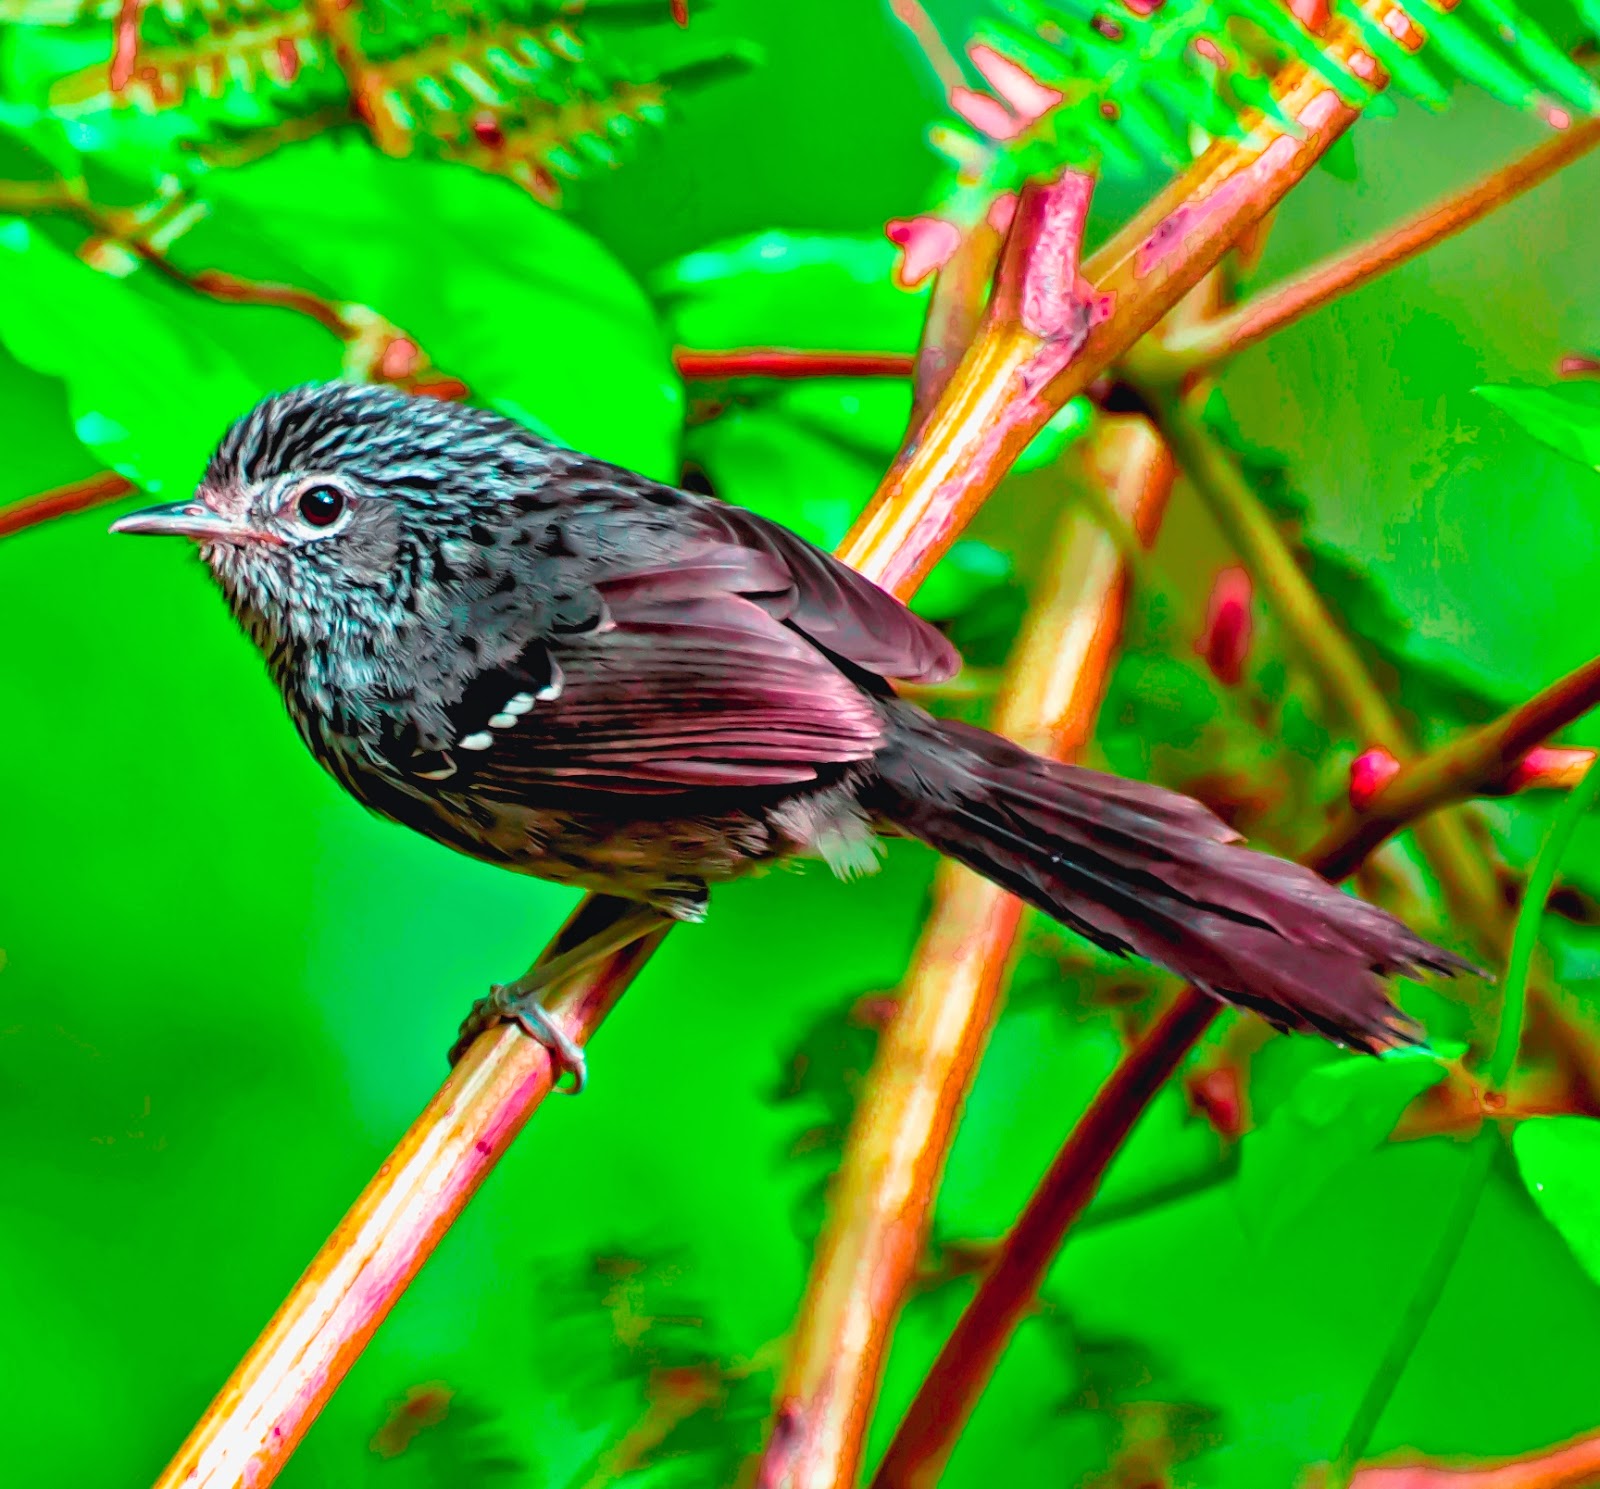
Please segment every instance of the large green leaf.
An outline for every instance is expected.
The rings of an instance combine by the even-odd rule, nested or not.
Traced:
[[[386,159],[361,140],[323,138],[276,154],[248,168],[207,178],[213,217],[184,239],[185,258],[326,288],[335,298],[366,304],[415,337],[437,365],[467,382],[474,400],[544,428],[567,444],[659,477],[676,475],[682,397],[665,337],[642,289],[595,239],[504,181],[444,163]]]
[[[0,262],[8,291],[0,301],[0,338],[19,363],[66,380],[77,437],[107,465],[151,492],[178,492],[193,484],[221,430],[266,391],[225,346],[170,313],[145,293],[141,278],[116,279],[89,268],[24,221],[13,220],[0,225]]]
[[[1474,391],[1510,416],[1532,436],[1574,460],[1600,471],[1600,384],[1575,382],[1542,388],[1507,385],[1482,385]]]
[[[1518,1125],[1513,1136],[1513,1146],[1519,1169],[1531,1196],[1589,1274],[1600,1283],[1600,1120],[1577,1115],[1531,1119]]]
[[[900,251],[881,236],[794,234],[774,231],[714,244],[680,258],[651,277],[651,289],[665,303],[680,343],[700,350],[757,344],[840,350],[908,352],[915,348],[926,309],[927,287],[909,293],[892,281]]]
[[[1445,1077],[1444,1069],[1433,1056],[1419,1051],[1401,1051],[1379,1058],[1353,1057],[1321,1065],[1309,1072],[1263,1126],[1244,1140],[1237,1197],[1244,1226],[1264,1247],[1314,1204],[1344,1170],[1382,1143],[1412,1099]]]

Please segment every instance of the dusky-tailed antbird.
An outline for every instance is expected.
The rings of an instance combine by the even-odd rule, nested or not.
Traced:
[[[383,387],[323,383],[269,397],[226,432],[192,498],[123,517],[114,531],[190,536],[265,659],[300,734],[319,762],[366,807],[475,858],[604,894],[585,924],[592,934],[491,995],[476,1017],[515,1018],[582,1082],[583,1058],[538,1002],[551,983],[672,921],[700,921],[710,885],[795,854],[820,858],[843,877],[874,866],[878,833],[910,834],[973,869],[1105,949],[1136,953],[1286,1029],[1312,1030],[1369,1052],[1416,1038],[1416,1027],[1390,1002],[1380,976],[1468,968],[1388,915],[1294,864],[1249,848],[1207,807],[1170,790],[1040,758],[982,729],[939,719],[895,694],[889,679],[928,683],[951,677],[960,658],[940,632],[837,559],[766,518],[551,444],[504,417]]]

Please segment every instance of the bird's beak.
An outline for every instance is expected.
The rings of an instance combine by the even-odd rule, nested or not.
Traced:
[[[181,501],[148,507],[123,516],[111,525],[111,533],[124,533],[185,536],[205,541],[237,540],[250,535],[249,531],[194,497]]]

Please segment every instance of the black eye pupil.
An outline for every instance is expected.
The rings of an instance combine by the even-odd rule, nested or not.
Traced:
[[[313,486],[302,493],[298,500],[298,510],[301,517],[306,523],[314,527],[326,527],[338,520],[344,509],[346,500],[342,491],[330,486]]]

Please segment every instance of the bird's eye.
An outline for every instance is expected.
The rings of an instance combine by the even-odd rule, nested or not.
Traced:
[[[315,485],[308,488],[299,495],[296,505],[298,516],[309,526],[315,528],[326,528],[338,521],[346,507],[347,499],[343,491],[331,485]]]

